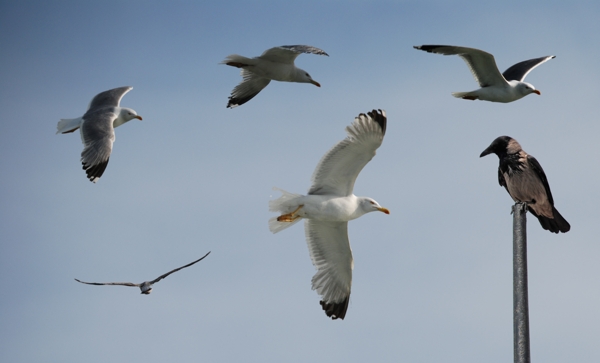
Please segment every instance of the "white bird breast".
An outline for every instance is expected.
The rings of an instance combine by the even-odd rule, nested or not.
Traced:
[[[353,195],[345,197],[332,196],[308,195],[303,197],[299,204],[305,205],[299,210],[298,214],[303,218],[327,221],[332,221],[343,222],[355,219],[361,216],[363,213],[358,214],[358,202],[356,196]]]

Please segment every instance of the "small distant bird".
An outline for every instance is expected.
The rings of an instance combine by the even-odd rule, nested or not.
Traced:
[[[287,82],[310,83],[320,88],[320,83],[313,80],[307,72],[295,66],[294,61],[301,53],[309,53],[327,56],[329,54],[318,48],[305,45],[287,45],[268,49],[260,57],[248,58],[236,54],[228,56],[221,64],[225,64],[234,67],[241,68],[241,74],[243,81],[233,89],[227,105],[228,108],[233,108],[241,105],[247,102],[253,98],[273,80]]]
[[[528,73],[539,65],[555,57],[555,56],[546,56],[520,62],[508,68],[505,72],[501,74],[497,66],[493,55],[479,49],[455,46],[441,45],[421,45],[413,48],[429,52],[446,55],[458,55],[466,62],[475,79],[479,84],[481,88],[477,90],[469,92],[455,92],[451,94],[455,97],[470,100],[480,100],[505,103],[512,102],[532,93],[541,94],[532,84],[523,81]]]
[[[273,234],[289,227],[304,218],[306,239],[313,264],[318,270],[312,279],[312,289],[322,296],[321,305],[327,316],[333,319],[344,319],[348,306],[351,288],[353,260],[347,232],[348,221],[358,218],[367,213],[377,211],[389,214],[389,210],[380,206],[375,200],[365,197],[356,197],[353,193],[354,183],[359,173],[375,154],[377,149],[382,143],[386,128],[386,116],[384,111],[373,110],[366,115],[361,113],[346,130],[348,134],[347,138],[339,142],[322,157],[314,172],[310,189],[307,196],[289,193],[280,189],[283,195],[279,198],[269,202],[269,210],[283,215],[269,219],[269,227]]]
[[[209,251],[205,256],[195,261],[166,273],[151,281],[147,281],[137,284],[132,283],[128,282],[118,282],[100,283],[96,283],[86,282],[75,279],[78,282],[86,284],[95,285],[117,285],[135,287],[139,287],[141,291],[141,294],[150,294],[152,290],[152,285],[158,282],[173,273],[190,266],[200,261],[210,254]]]
[[[537,218],[544,229],[554,233],[570,231],[570,225],[555,208],[553,199],[546,176],[539,162],[532,156],[527,154],[516,140],[507,136],[502,136],[495,139],[479,156],[483,157],[494,152],[499,158],[498,179],[500,186],[504,187],[515,202],[522,202],[526,203],[529,211]]]
[[[81,136],[84,148],[81,154],[81,162],[89,180],[96,183],[103,174],[107,166],[112,150],[112,146],[115,139],[114,128],[119,126],[135,118],[141,120],[143,119],[132,109],[119,106],[120,101],[123,96],[133,88],[128,86],[113,89],[97,94],[91,101],[85,114],[81,117],[70,119],[61,119],[57,125],[57,134],[60,133],[64,134],[73,132],[80,128]]]

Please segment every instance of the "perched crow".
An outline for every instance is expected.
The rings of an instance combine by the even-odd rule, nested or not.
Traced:
[[[515,202],[527,202],[528,209],[539,221],[543,228],[554,233],[567,232],[571,229],[569,224],[554,207],[554,202],[546,176],[541,166],[535,158],[524,151],[516,140],[507,136],[502,136],[495,139],[490,146],[481,153],[480,157],[493,153],[499,157],[498,179],[501,186],[505,187],[508,192]]]

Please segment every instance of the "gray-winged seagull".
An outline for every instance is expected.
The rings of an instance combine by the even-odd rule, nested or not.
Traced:
[[[481,100],[506,103],[512,102],[532,93],[541,94],[532,84],[523,81],[527,74],[537,66],[555,57],[555,56],[546,56],[532,59],[520,62],[508,68],[505,72],[501,74],[497,66],[493,55],[484,51],[478,49],[465,47],[442,45],[421,45],[413,48],[433,53],[448,55],[458,55],[466,62],[475,79],[479,84],[481,88],[477,90],[469,92],[452,92],[454,97],[470,100]]]
[[[143,119],[132,109],[119,106],[122,97],[134,87],[125,86],[113,89],[99,93],[92,99],[85,114],[81,117],[70,119],[61,119],[57,125],[57,133],[70,133],[80,129],[81,136],[84,148],[81,154],[81,162],[89,180],[95,183],[103,174],[107,166],[112,150],[112,146],[115,139],[114,127],[115,128],[135,118],[141,120]]]
[[[151,281],[147,281],[137,284],[132,283],[128,282],[120,282],[98,283],[86,282],[75,279],[78,282],[86,284],[95,285],[117,285],[133,287],[139,287],[141,291],[141,294],[150,294],[152,290],[152,285],[158,282],[173,273],[190,266],[200,261],[210,254],[209,252],[201,258],[188,264],[175,269],[162,275],[155,279]]]
[[[307,72],[295,66],[294,61],[301,53],[309,53],[328,56],[328,54],[319,48],[305,45],[286,45],[271,48],[267,50],[259,57],[249,58],[241,56],[236,54],[230,55],[221,63],[241,69],[242,82],[233,89],[227,105],[228,108],[233,108],[241,105],[247,102],[253,98],[273,80],[287,82],[310,83],[320,87],[319,83],[313,80]]]
[[[348,306],[351,289],[353,259],[347,232],[348,221],[358,218],[367,213],[377,211],[389,214],[389,210],[380,206],[375,200],[367,197],[357,197],[352,193],[356,178],[365,165],[371,160],[382,143],[386,128],[386,113],[374,110],[366,115],[361,113],[346,130],[349,137],[339,142],[324,155],[318,164],[312,177],[312,184],[306,196],[287,192],[279,189],[283,195],[277,199],[269,202],[269,210],[283,214],[268,221],[271,232],[276,233],[305,218],[305,233],[311,259],[318,271],[312,279],[312,289],[322,296],[320,303],[326,314],[333,319],[344,319]]]

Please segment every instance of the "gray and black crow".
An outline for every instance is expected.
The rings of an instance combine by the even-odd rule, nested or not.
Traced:
[[[529,211],[537,218],[544,229],[554,233],[570,231],[570,225],[560,214],[554,206],[554,202],[546,176],[539,162],[532,156],[523,151],[520,144],[514,139],[508,136],[502,136],[495,139],[479,156],[483,157],[494,152],[499,158],[498,179],[500,186],[504,186],[514,201],[526,203]]]

